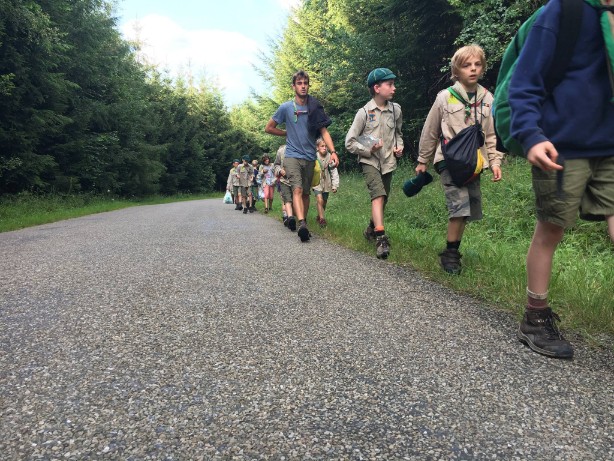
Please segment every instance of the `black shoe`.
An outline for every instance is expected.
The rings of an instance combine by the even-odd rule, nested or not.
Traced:
[[[290,216],[289,218],[288,216],[288,226],[289,230],[293,232],[296,231],[296,220],[294,216]]]
[[[248,209],[246,206],[243,210],[243,214],[247,214],[248,213]]]
[[[253,206],[249,208],[249,212],[252,213],[256,211],[256,208]]]
[[[242,206],[238,204],[237,204],[235,208],[235,210],[239,210],[239,212],[242,208]]]
[[[309,240],[311,235],[307,228],[306,224],[304,222],[300,227],[298,231],[298,235],[301,241],[301,242],[305,242]]]
[[[363,234],[365,238],[368,242],[372,242],[376,240],[375,230],[373,226],[369,224],[363,233]]]
[[[388,238],[386,235],[376,236],[376,255],[378,259],[386,259],[389,255],[390,251],[390,247]]]
[[[447,249],[439,254],[440,258],[440,263],[443,270],[450,274],[457,275],[461,274],[461,260],[462,254],[456,249]]]
[[[556,322],[560,322],[560,317],[549,308],[538,310],[526,310],[522,321],[518,329],[517,334],[518,339],[529,347],[534,351],[543,355],[556,358],[573,358],[574,351],[572,346],[563,336],[558,329]]]

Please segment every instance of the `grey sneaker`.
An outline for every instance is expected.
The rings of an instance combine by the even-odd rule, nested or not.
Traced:
[[[457,275],[461,274],[461,260],[462,254],[456,249],[447,249],[439,254],[440,258],[440,263],[443,270],[450,274]]]
[[[560,317],[549,308],[538,310],[526,310],[517,332],[518,339],[534,351],[543,355],[556,358],[573,358],[574,351],[572,346],[563,336],[558,329],[556,322],[560,322]]]
[[[376,255],[378,259],[386,259],[390,252],[390,246],[388,238],[386,235],[376,236]]]
[[[363,233],[363,234],[365,238],[368,242],[374,242],[376,239],[375,231],[374,227],[370,224],[369,224]]]

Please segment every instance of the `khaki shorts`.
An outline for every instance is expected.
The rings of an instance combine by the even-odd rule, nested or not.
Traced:
[[[376,198],[384,196],[386,201],[390,193],[392,180],[392,171],[383,175],[381,173],[378,169],[370,165],[362,163],[361,165],[364,178],[372,201]]]
[[[286,179],[288,180],[293,191],[298,188],[302,189],[304,194],[309,195],[314,172],[315,160],[311,161],[303,159],[292,158],[284,157],[284,167],[286,174]]]
[[[293,196],[291,187],[289,185],[282,183],[280,183],[280,192],[282,199],[283,203],[293,203]]]
[[[559,196],[557,186],[557,173],[553,171],[546,172],[533,165],[532,170],[533,187],[535,194],[537,220],[544,222],[548,222],[564,228],[572,226],[576,221],[579,211],[582,218],[593,220],[602,220],[609,216],[614,215],[614,156],[585,159],[570,159],[565,161],[563,173],[563,195]]]
[[[239,186],[232,186],[233,191],[233,195],[236,197],[238,196],[240,191],[239,190]]]
[[[249,192],[249,186],[239,186],[240,190],[239,194],[243,197],[247,197],[250,195]]]
[[[459,187],[454,184],[448,170],[444,169],[440,175],[441,183],[443,187],[445,195],[449,218],[464,218],[468,221],[474,221],[482,219],[482,202],[480,184],[480,179],[479,177],[474,181],[466,186]]]

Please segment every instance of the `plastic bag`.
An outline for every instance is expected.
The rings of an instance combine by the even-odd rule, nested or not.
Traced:
[[[227,204],[231,204],[233,203],[232,196],[230,192],[231,191],[226,191],[225,195],[224,196],[223,203]]]

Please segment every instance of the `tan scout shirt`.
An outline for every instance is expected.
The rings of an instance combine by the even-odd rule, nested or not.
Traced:
[[[465,90],[460,83],[456,82],[453,86],[454,90],[467,101],[472,103],[470,118],[466,119],[465,105],[455,97],[446,89],[439,93],[427,117],[420,137],[418,162],[426,164],[430,162],[437,163],[443,159],[440,140],[441,134],[448,141],[463,129],[475,123],[475,109],[473,105],[474,98],[470,102]],[[484,167],[495,166],[500,166],[504,154],[496,150],[496,137],[493,118],[491,113],[493,100],[493,95],[480,85],[477,86],[477,116],[481,121],[485,137],[485,144],[480,149],[484,162]]]
[[[254,169],[252,165],[248,164],[247,165],[241,164],[236,169],[237,175],[239,179],[239,185],[242,187],[247,187],[251,186],[253,179]]]
[[[280,183],[290,186],[290,183],[286,176],[281,176],[281,170],[284,169],[284,165],[283,161],[285,157],[286,145],[284,144],[278,149],[277,154],[274,161],[274,172],[275,176],[279,178]]]
[[[366,105],[357,112],[351,127],[346,136],[345,145],[348,151],[358,155],[358,162],[371,165],[378,169],[382,175],[395,170],[397,166],[397,161],[393,151],[396,142],[397,147],[403,147],[402,131],[402,112],[399,104],[388,101],[384,110],[380,110],[372,98]],[[371,149],[360,143],[357,138],[362,135],[369,135],[383,140],[383,147],[371,154]],[[394,106],[394,118],[393,115],[393,104]]]

